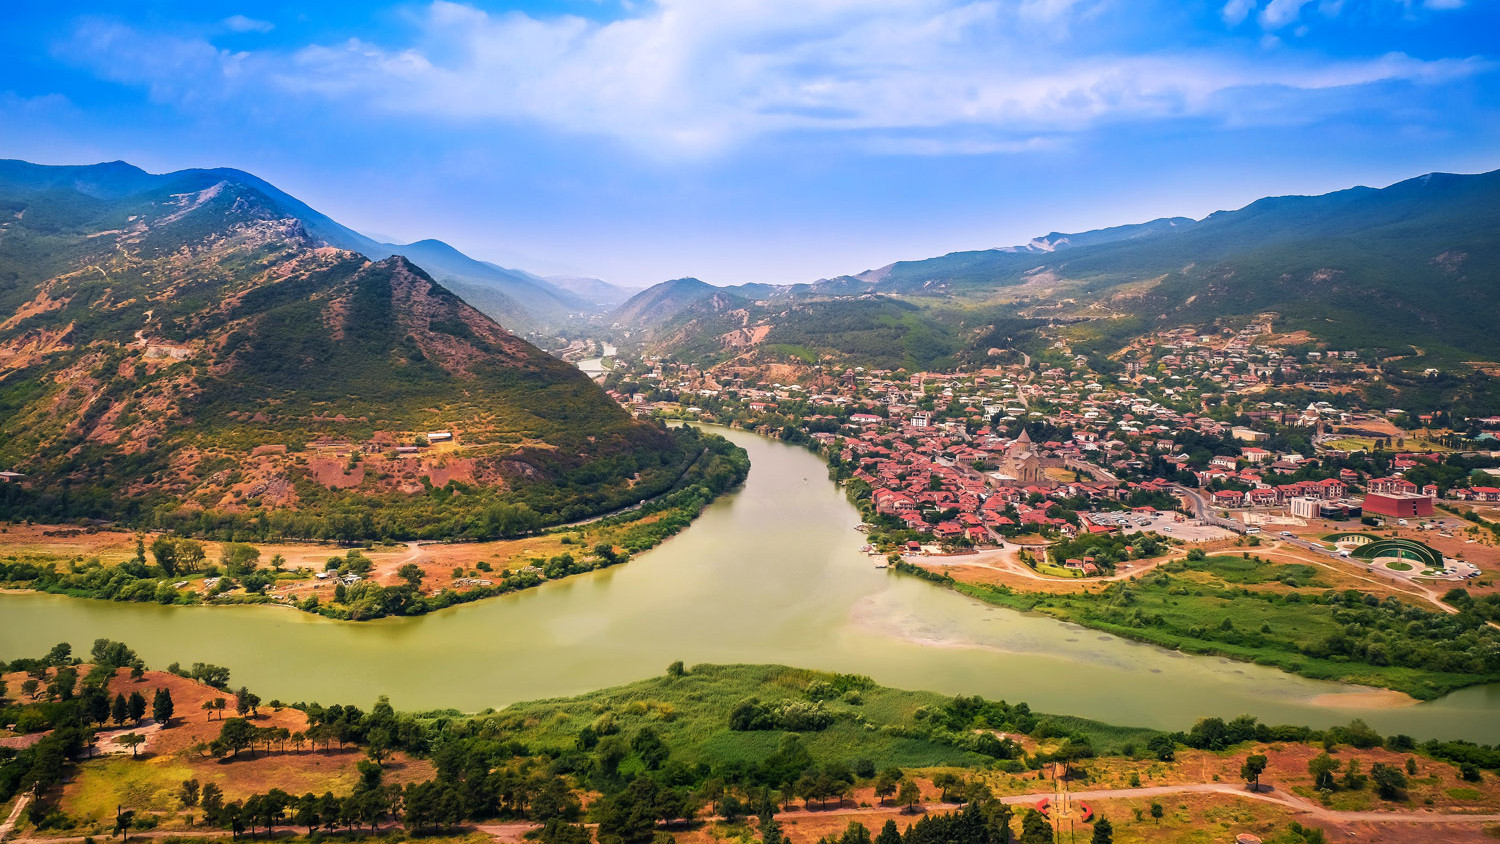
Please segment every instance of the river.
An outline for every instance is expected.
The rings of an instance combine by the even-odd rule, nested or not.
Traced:
[[[924,581],[879,569],[859,550],[858,515],[826,477],[824,465],[807,451],[741,431],[715,429],[749,450],[753,465],[744,489],[715,502],[685,531],[627,565],[420,617],[360,623],[337,622],[277,607],[161,607],[28,594],[0,594],[0,656],[34,655],[65,639],[84,652],[96,636],[126,641],[153,665],[207,661],[232,667],[235,684],[247,684],[265,699],[368,703],[384,692],[401,709],[455,708],[472,712],[521,700],[569,695],[659,674],[671,661],[777,663],[867,674],[888,685],[1027,701],[1035,710],[1080,715],[1122,724],[1184,729],[1200,716],[1251,713],[1269,722],[1327,725],[1361,717],[1382,732],[1500,742],[1500,686],[1472,687],[1435,702],[1388,710],[1332,708],[1311,703],[1315,696],[1348,688],[1218,658],[1181,655],[1053,620],[989,606]]]
[[[613,344],[603,343],[601,357],[581,360],[575,365],[592,379],[602,376],[609,371],[604,361],[617,356],[617,349]]]

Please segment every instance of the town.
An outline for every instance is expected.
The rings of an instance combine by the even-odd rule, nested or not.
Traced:
[[[1240,326],[1212,329],[1189,327],[1149,335],[1107,360],[1074,353],[1064,338],[1036,356],[992,348],[995,365],[972,371],[936,373],[790,363],[728,363],[708,368],[645,356],[638,363],[616,357],[598,376],[616,400],[643,415],[736,425],[807,445],[822,454],[865,516],[870,552],[882,560],[894,551],[923,566],[975,559],[1019,561],[1043,576],[1068,578],[1110,576],[1179,545],[1213,548],[1274,541],[1398,577],[1473,582],[1493,554],[1491,522],[1500,502],[1500,418],[1453,419],[1444,414],[1363,407],[1354,386],[1380,374],[1355,352],[1329,349],[1304,334],[1275,334],[1273,313]]]

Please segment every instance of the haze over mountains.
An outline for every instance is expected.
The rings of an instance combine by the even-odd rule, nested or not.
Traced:
[[[521,332],[559,327],[580,316],[595,313],[626,298],[630,293],[598,280],[566,280],[557,284],[527,272],[474,259],[440,240],[426,239],[407,244],[381,242],[346,227],[255,175],[230,168],[192,169],[154,175],[122,161],[76,166],[42,166],[19,161],[0,161],[0,181],[13,187],[34,190],[71,190],[99,199],[117,199],[170,186],[179,191],[202,189],[222,181],[254,187],[279,214],[299,220],[309,234],[330,246],[357,252],[374,261],[401,254],[473,305],[512,330]]]
[[[899,305],[921,307],[929,323],[956,332],[907,362],[925,366],[994,340],[992,327],[1007,320],[1088,322],[1105,351],[1155,327],[1277,312],[1290,329],[1302,329],[1339,347],[1398,353],[1422,352],[1460,360],[1500,360],[1500,338],[1472,314],[1493,312],[1500,299],[1500,177],[1500,171],[1475,175],[1429,174],[1380,189],[1359,187],[1319,196],[1273,197],[1198,220],[1172,218],[1075,234],[1053,233],[1021,246],[953,253],[803,285],[727,287],[712,294],[678,279],[641,292],[613,314],[614,321],[644,330],[648,345],[670,350],[690,343],[694,352],[713,355],[695,335],[718,331],[718,357],[741,353],[747,345],[806,345],[818,332],[809,320],[828,321],[828,303],[894,297],[877,307],[866,301],[871,318],[890,324],[907,319]],[[855,355],[854,349],[831,336],[827,345],[806,347],[812,354]]]
[[[0,465],[27,475],[25,484],[4,484],[0,501],[10,518],[98,518],[203,532],[250,530],[316,538],[496,536],[587,515],[637,501],[670,487],[699,450],[658,425],[634,420],[579,371],[507,331],[402,255],[385,256],[373,241],[356,241],[373,256],[347,249],[352,233],[252,176],[227,169],[154,176],[124,164],[56,168],[4,161],[0,166],[0,365]],[[495,267],[487,290],[533,303],[555,295],[540,285],[528,289]],[[471,271],[471,260],[435,241],[411,250],[435,266]]]

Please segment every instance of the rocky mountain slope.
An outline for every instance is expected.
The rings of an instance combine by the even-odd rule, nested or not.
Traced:
[[[382,242],[350,229],[254,175],[230,168],[192,169],[154,175],[124,162],[74,166],[46,166],[11,160],[0,160],[0,181],[17,189],[74,191],[99,199],[118,199],[171,186],[173,190],[202,190],[222,181],[254,188],[277,214],[301,222],[307,233],[323,244],[358,253],[374,261],[401,254],[507,328],[519,332],[556,327],[567,323],[573,316],[603,310],[585,298],[562,289],[530,273],[476,260],[440,240],[429,239],[407,244]]]
[[[402,256],[376,260],[330,245],[255,180],[197,170],[170,181],[126,167],[44,168],[0,166],[0,469],[23,473],[24,480],[0,485],[0,517],[93,518],[198,532],[333,538],[502,535],[618,507],[669,488],[699,451],[676,433],[632,419],[578,371],[511,334]]]

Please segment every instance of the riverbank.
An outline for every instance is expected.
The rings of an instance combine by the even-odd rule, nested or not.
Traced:
[[[618,685],[658,673],[666,663],[777,663],[867,674],[884,685],[1029,702],[1038,710],[1166,729],[1182,729],[1204,714],[1230,718],[1251,711],[1269,722],[1327,726],[1365,717],[1377,730],[1419,737],[1500,741],[1500,686],[1469,687],[1440,700],[1395,710],[1314,706],[1312,698],[1349,689],[1267,667],[1140,644],[1035,613],[1016,612],[880,569],[860,550],[859,517],[808,451],[744,432],[713,428],[748,451],[754,465],[741,492],[716,500],[685,530],[628,563],[439,612],[355,624],[256,606],[202,607],[76,600],[44,594],[0,595],[0,655],[44,651],[58,640],[127,639],[151,663],[206,661],[236,666],[236,676],[271,699],[368,700],[387,690],[404,709],[448,708],[470,711]],[[391,549],[392,563],[406,550]]]
[[[755,812],[776,818],[791,844],[810,844],[855,822],[873,827],[977,807],[990,822],[1015,830],[1034,807],[1059,829],[1082,829],[1108,817],[1121,840],[1220,840],[1225,832],[1267,836],[1302,825],[1369,841],[1386,840],[1384,831],[1416,825],[1434,835],[1479,834],[1500,818],[1500,780],[1480,769],[1500,769],[1500,752],[1493,748],[1382,736],[1357,723],[1325,730],[1208,718],[1172,734],[1036,712],[1025,704],[883,687],[865,676],[764,665],[672,665],[648,679],[569,697],[520,703],[494,713],[398,712],[380,701],[367,712],[343,699],[333,706],[257,702],[250,689],[236,694],[173,674],[122,667],[96,674],[87,663],[68,668],[25,659],[0,676],[0,691],[27,701],[22,683],[39,675],[51,685],[67,669],[84,679],[74,702],[24,702],[10,711],[33,730],[47,730],[49,718],[80,717],[89,698],[167,689],[177,711],[164,725],[149,720],[133,729],[148,735],[134,753],[84,754],[40,778],[39,811],[18,815],[20,840],[45,844],[109,835],[119,811],[132,812],[135,837],[194,837],[275,827],[278,838],[295,838],[311,827],[359,838],[361,825],[436,840],[474,830],[509,839],[544,824],[585,824],[604,839],[626,832],[618,807],[634,804],[651,832],[688,844],[734,839]],[[216,699],[250,702],[239,716],[196,717]],[[9,789],[11,769],[31,765],[25,757],[0,760],[0,789]],[[1314,774],[1320,764],[1335,774],[1320,786]],[[1255,759],[1257,789],[1244,787]],[[63,740],[47,732],[41,744]]]
[[[1429,611],[1393,600],[1369,600],[1357,590],[1331,591],[1311,566],[1276,564],[1246,555],[1222,555],[1172,561],[1139,578],[1112,583],[1091,591],[1063,593],[1020,592],[1001,586],[945,580],[957,591],[986,602],[1025,612],[1034,612],[1180,652],[1210,655],[1271,666],[1307,677],[1391,690],[1402,696],[1319,696],[1322,703],[1400,706],[1411,700],[1434,700],[1461,688],[1500,681],[1500,662],[1493,655],[1500,646],[1500,635],[1476,616]]]
[[[1313,565],[1278,563],[1255,556],[1248,549],[1197,560],[1159,558],[1132,562],[1142,568],[1102,579],[1083,579],[1055,587],[1041,578],[1018,587],[1001,578],[955,578],[951,572],[908,562],[896,563],[891,570],[927,580],[990,604],[1035,613],[1181,653],[1213,656],[1275,668],[1304,677],[1393,691],[1406,698],[1322,697],[1324,703],[1339,699],[1353,705],[1399,706],[1414,700],[1435,700],[1459,689],[1500,682],[1500,635],[1476,614],[1440,612],[1406,603],[1384,590],[1368,593],[1346,578]],[[826,464],[870,530],[872,514],[867,485],[841,481],[845,468],[829,459],[829,450],[808,442],[798,442]],[[1174,584],[1168,571],[1187,580]],[[961,563],[965,557],[933,558]],[[1190,556],[1205,557],[1200,546]]]
[[[718,437],[705,437],[701,453],[684,471],[671,490],[625,510],[518,539],[483,542],[371,543],[356,547],[330,544],[200,542],[189,538],[65,526],[13,525],[0,529],[0,586],[79,598],[175,605],[229,605],[262,604],[289,607],[335,619],[363,621],[390,616],[413,616],[518,591],[625,562],[687,527],[712,501],[740,487],[750,471],[745,451]]]

